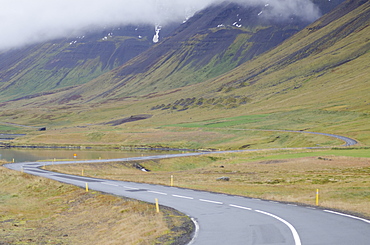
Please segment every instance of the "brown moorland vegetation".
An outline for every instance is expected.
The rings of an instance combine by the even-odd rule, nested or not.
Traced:
[[[170,185],[170,175],[174,176],[174,182],[176,186],[251,197],[310,205],[315,205],[316,188],[320,190],[320,206],[328,208],[337,209],[363,216],[370,217],[369,203],[370,199],[370,162],[368,157],[354,157],[344,156],[332,150],[332,155],[328,151],[308,152],[287,154],[274,152],[220,154],[197,157],[189,157],[157,160],[142,162],[125,162],[70,165],[59,165],[47,166],[47,169],[79,175],[84,168],[84,175],[95,177],[166,185]],[[152,172],[138,171],[136,167],[137,163]],[[217,181],[217,179],[224,176],[228,177],[230,181]],[[364,149],[362,154],[369,155],[369,150]]]
[[[156,213],[154,205],[92,191],[88,192],[80,188],[60,183],[55,181],[26,174],[0,167],[0,244],[159,244],[175,244],[183,239],[189,239],[192,229],[192,223],[188,217],[174,210],[162,207],[160,214]]]

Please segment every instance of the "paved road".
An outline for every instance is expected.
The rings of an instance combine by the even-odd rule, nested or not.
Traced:
[[[370,243],[370,221],[365,219],[341,213],[313,208],[243,197],[206,192],[174,187],[128,182],[100,179],[56,173],[40,169],[44,164],[57,164],[80,163],[78,160],[69,162],[55,162],[45,163],[35,162],[6,164],[8,168],[52,179],[84,188],[87,182],[90,189],[127,197],[154,203],[157,198],[160,205],[170,206],[192,217],[197,228],[194,237],[190,244],[210,244],[214,245],[223,244],[293,244],[297,245],[301,244],[310,245],[326,244],[346,245],[350,244],[363,245]],[[105,160],[93,160],[84,162],[144,160],[149,159],[207,154],[212,153],[190,153],[188,154],[180,154]]]
[[[298,130],[270,130],[252,129],[237,129],[229,128],[226,130],[239,130],[244,131],[242,130],[249,131],[258,131],[277,132],[287,132],[298,133],[313,134],[326,136],[339,139],[343,141],[344,141],[345,144],[342,146],[350,146],[358,144],[359,143],[355,140],[351,138],[339,135],[324,133],[315,132]]]

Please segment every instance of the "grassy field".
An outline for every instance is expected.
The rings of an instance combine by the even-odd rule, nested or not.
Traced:
[[[289,132],[273,131],[274,130],[296,130],[335,133],[357,139],[361,144],[365,145],[369,143],[369,126],[366,122],[369,116],[361,117],[360,113],[342,112],[327,112],[318,110],[310,111],[303,111],[299,110],[294,112],[286,112],[250,115],[242,115],[235,117],[213,115],[213,119],[208,118],[200,113],[190,120],[183,115],[177,114],[161,114],[145,120],[115,126],[105,125],[88,125],[83,123],[79,125],[67,127],[51,126],[45,132],[29,132],[27,136],[16,139],[13,143],[21,145],[28,144],[35,145],[39,144],[58,145],[95,145],[115,147],[137,146],[156,147],[190,148],[195,149],[205,148],[220,149],[269,148],[282,147],[338,146],[344,143],[336,139],[320,135],[301,134]],[[284,118],[290,118],[286,122]],[[163,125],[166,121],[168,124]]]
[[[370,217],[370,209],[369,205],[370,199],[370,149],[347,150],[339,149],[334,150],[305,151],[299,150],[291,151],[269,151],[220,154],[196,157],[189,157],[141,162],[92,164],[47,166],[47,169],[79,175],[84,168],[84,174],[93,177],[116,179],[120,180],[170,185],[170,179],[172,174],[176,186],[260,198],[264,199],[315,205],[316,188],[320,190],[320,207],[337,209],[363,216]],[[136,169],[134,164],[140,164],[152,172],[143,172]],[[216,181],[221,177],[229,177],[230,181]]]
[[[171,244],[175,241],[187,238],[192,229],[192,223],[188,217],[176,211],[162,207],[161,212],[157,215],[154,205],[128,199],[121,198],[92,191],[88,192],[80,188],[50,180],[10,170],[0,166],[0,244]]]

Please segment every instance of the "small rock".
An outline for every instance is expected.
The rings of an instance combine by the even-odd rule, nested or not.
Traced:
[[[218,178],[217,177],[217,181],[228,181],[231,179],[228,177],[223,177],[225,176]]]

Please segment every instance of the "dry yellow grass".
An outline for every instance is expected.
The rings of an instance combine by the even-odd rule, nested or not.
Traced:
[[[174,175],[174,182],[176,186],[233,194],[266,199],[315,205],[316,188],[320,193],[319,205],[323,207],[339,209],[349,212],[359,213],[365,216],[370,216],[370,185],[370,162],[368,158],[361,158],[337,156],[321,157],[306,157],[291,159],[251,161],[252,157],[249,152],[244,155],[236,156],[232,154],[157,160],[139,163],[152,171],[148,172],[139,171],[126,163],[116,163],[48,166],[49,169],[74,174],[80,174],[83,167],[85,175],[96,177],[141,182],[170,185],[170,176]],[[216,179],[223,176],[229,177],[230,181],[216,181]]]
[[[157,215],[154,205],[95,192],[86,192],[80,188],[46,179],[16,172],[0,166],[0,181],[1,185],[0,196],[0,244],[155,244],[159,243],[165,244],[178,238],[184,230],[179,233],[173,232],[170,228],[179,227],[190,220],[186,217],[173,210],[163,209]]]

